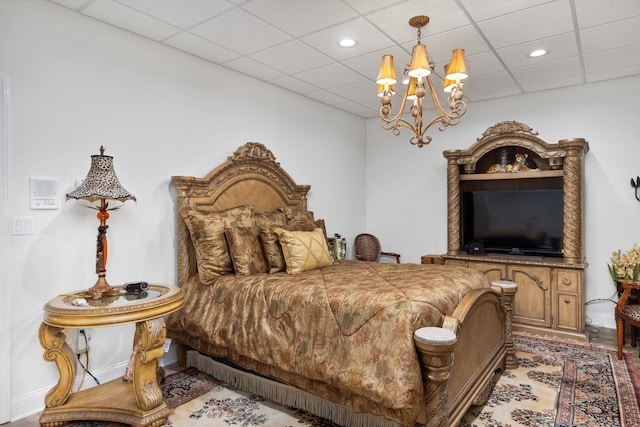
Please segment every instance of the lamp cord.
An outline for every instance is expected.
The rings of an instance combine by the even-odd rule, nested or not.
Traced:
[[[77,390],[78,391],[80,390],[84,382],[85,376],[87,373],[95,381],[97,385],[101,385],[99,381],[88,369],[89,365],[89,359],[88,340],[85,332],[81,329],[80,333],[85,341],[85,348],[88,350],[85,352],[86,356],[86,366],[82,363],[81,358],[81,353],[76,354],[78,362],[83,370],[82,378]]]

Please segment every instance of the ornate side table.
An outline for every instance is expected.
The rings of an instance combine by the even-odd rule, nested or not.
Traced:
[[[40,418],[40,425],[44,427],[56,427],[72,420],[98,420],[118,422],[138,427],[148,426],[155,427],[161,426],[171,411],[164,402],[156,377],[157,361],[164,354],[163,347],[166,335],[164,316],[181,308],[184,298],[182,290],[178,287],[152,284],[143,292],[127,293],[118,287],[119,294],[94,300],[86,298],[86,306],[74,305],[75,295],[61,295],[48,302],[44,307],[44,319],[39,331],[39,339],[44,351],[44,360],[55,362],[60,374],[59,382],[45,396],[45,408]],[[136,322],[131,365],[132,377],[130,383],[119,378],[110,382],[72,394],[76,368],[75,354],[66,342],[63,328],[91,328]]]

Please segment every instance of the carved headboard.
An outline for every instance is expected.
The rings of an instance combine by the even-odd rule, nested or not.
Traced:
[[[297,185],[288,173],[280,166],[272,152],[262,144],[255,142],[248,142],[236,150],[225,162],[214,169],[203,178],[188,176],[172,176],[171,181],[177,190],[176,217],[178,285],[182,284],[196,271],[195,252],[187,227],[179,212],[181,208],[186,207],[215,211],[246,205],[253,205],[256,213],[272,211],[281,207],[287,207],[307,210],[307,195],[310,185]]]

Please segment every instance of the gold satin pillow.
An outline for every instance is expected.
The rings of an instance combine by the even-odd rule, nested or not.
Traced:
[[[320,227],[312,231],[290,231],[280,228],[273,229],[278,235],[286,265],[286,270],[288,274],[294,274],[314,269],[331,266],[333,263],[333,258],[329,252],[326,237]]]
[[[273,228],[265,227],[260,230],[260,238],[262,245],[264,255],[267,263],[268,273],[274,273],[284,271],[286,270],[286,265],[281,247],[278,236],[274,231]]]
[[[253,226],[251,227],[244,227],[226,228],[225,233],[233,266],[237,276],[250,275],[258,273],[267,273],[267,266],[262,247],[259,240],[257,227]]]
[[[225,234],[225,228],[232,227],[250,227],[253,223],[253,207],[248,205],[221,211],[206,211],[190,208],[181,209],[180,213],[188,228],[195,249],[199,279],[204,284],[209,284],[218,276],[234,272],[233,266]]]

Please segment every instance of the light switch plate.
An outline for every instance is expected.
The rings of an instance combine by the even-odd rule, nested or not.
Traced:
[[[14,216],[12,219],[12,235],[30,235],[34,234],[34,216],[24,216],[20,217]]]

